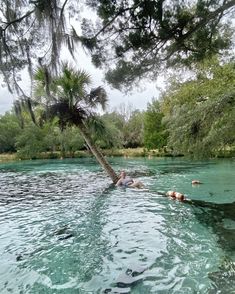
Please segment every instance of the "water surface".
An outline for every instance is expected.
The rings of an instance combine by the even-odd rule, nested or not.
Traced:
[[[116,188],[111,185],[110,180],[93,159],[87,159],[18,162],[0,165],[0,256],[1,260],[0,275],[0,293],[140,293],[235,293],[235,203],[235,160],[188,161],[183,159],[130,159],[116,158],[110,160],[115,170],[126,169],[128,173],[140,179],[149,187],[150,192],[136,192],[129,189]],[[175,190],[185,193],[187,197],[193,199],[193,203],[182,203],[160,196],[157,191]],[[204,184],[197,186],[191,186],[192,179],[200,179]]]

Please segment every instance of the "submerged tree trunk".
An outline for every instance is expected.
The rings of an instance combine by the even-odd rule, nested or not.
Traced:
[[[83,137],[96,159],[111,178],[114,184],[118,181],[118,177],[117,175],[111,166],[107,161],[101,152],[95,145],[92,141],[91,137],[86,127],[83,122],[77,125]]]

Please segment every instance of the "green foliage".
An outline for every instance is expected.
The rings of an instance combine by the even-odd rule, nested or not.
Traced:
[[[165,116],[165,121],[168,127],[169,135],[168,145],[173,148],[176,152],[181,152],[195,156],[201,155],[201,156],[213,154],[217,150],[219,150],[235,144],[235,135],[234,131],[235,127],[235,66],[234,61],[223,66],[214,61],[210,64],[204,64],[201,68],[197,69],[197,78],[193,80],[183,83],[176,83],[168,90],[163,98],[163,109]]]
[[[224,1],[220,0],[206,1],[208,0],[186,1],[147,1],[143,0],[133,1],[123,1],[101,0],[99,1],[89,1],[90,5],[97,10],[101,22],[93,26],[89,22],[83,31],[83,40],[92,40],[96,39],[96,45],[92,48],[92,52],[94,59],[98,65],[104,64],[106,71],[106,79],[116,88],[126,90],[141,78],[148,76],[149,77],[155,79],[163,67],[173,67],[177,65],[185,65],[191,67],[193,64],[210,57],[231,47],[233,30],[228,14],[233,12],[235,5],[233,0]],[[110,64],[108,71],[107,64]],[[107,38],[109,42],[107,45]]]
[[[167,145],[167,138],[168,134],[165,128],[165,127],[162,123],[163,116],[164,116],[161,110],[161,106],[159,101],[157,100],[152,100],[152,103],[149,103],[146,111],[144,117],[144,146],[149,149],[161,148]]]
[[[62,131],[69,125],[77,125],[77,126],[93,115],[94,109],[100,106],[104,109],[107,102],[107,96],[105,90],[101,87],[99,87],[88,90],[91,83],[90,76],[84,71],[77,70],[66,63],[63,66],[61,71],[57,78],[53,78],[49,76],[47,71],[43,68],[40,68],[35,75],[36,82],[35,87],[35,96],[34,101],[37,101],[44,110],[44,119],[54,119],[56,116],[60,127]]]
[[[105,65],[105,70],[109,68],[107,79],[116,87],[127,89],[137,79],[148,76],[154,79],[163,66],[173,66],[177,64],[185,64],[189,66],[193,63],[201,60],[230,47],[232,40],[232,34],[230,18],[234,9],[234,0],[221,0],[169,1],[159,0],[155,1],[137,0],[133,1],[93,0],[80,1],[70,0],[37,0],[33,1],[25,0],[12,1],[5,0],[1,1],[0,51],[0,68],[2,76],[10,91],[15,91],[19,94],[24,95],[19,83],[20,77],[23,69],[27,68],[32,78],[34,64],[42,66],[55,76],[59,71],[62,59],[61,54],[62,45],[65,45],[73,57],[76,49],[75,42],[80,42],[92,52],[92,59],[97,66]],[[82,5],[88,5],[92,10],[97,12],[98,21],[96,17],[94,26],[89,19],[80,21],[83,35],[79,36],[71,24],[81,19],[79,13]]]
[[[124,131],[124,147],[129,148],[134,148],[143,146],[143,128],[144,130],[143,123],[144,114],[138,110],[136,110],[132,112],[129,119],[126,123],[126,125]]]
[[[64,130],[62,132],[58,129],[56,129],[57,131],[57,136],[59,145],[58,149],[59,149],[62,156],[69,155],[70,157],[74,157],[76,151],[84,149],[85,142],[77,128],[72,126],[73,127],[68,127]]]
[[[114,121],[110,115],[106,114],[101,117],[96,117],[96,122],[95,124],[93,120],[90,127],[92,137],[97,146],[104,149],[117,148],[121,147],[122,145],[122,135],[120,131],[116,126]]]
[[[106,129],[106,133],[105,135],[107,139],[106,138],[105,143],[103,139],[101,144],[102,148],[119,148],[123,146],[123,140],[124,142],[123,134],[122,130],[125,123],[123,116],[115,111],[114,111],[110,113],[105,113],[101,118],[104,123]]]
[[[31,123],[27,125],[17,137],[16,144],[17,149],[19,158],[23,158],[30,159],[37,158],[40,152],[46,151],[46,145],[44,141],[44,137],[45,135],[44,130],[38,127],[35,124]]]
[[[113,139],[112,139],[115,143],[114,147],[116,146],[120,147],[121,146],[125,148],[134,148],[138,147],[143,146],[143,113],[138,110],[133,110],[131,105],[120,104],[118,108],[110,113],[106,113],[102,118],[110,128],[111,126],[113,134]]]
[[[0,116],[0,153],[9,152],[15,152],[16,150],[15,144],[16,142],[16,137],[20,132],[21,131],[18,120],[16,116],[16,115],[9,113],[4,114],[6,115]]]
[[[40,128],[31,122],[26,125],[24,129],[21,129],[20,133],[16,136],[16,140],[17,156],[23,159],[29,159],[40,158],[40,154],[43,152],[46,152],[50,154],[60,153],[62,157],[67,156],[74,157],[75,152],[79,150],[84,149],[84,141],[80,134],[78,129],[74,127],[70,127],[66,128],[63,132],[56,126],[56,122],[43,124],[45,125]]]

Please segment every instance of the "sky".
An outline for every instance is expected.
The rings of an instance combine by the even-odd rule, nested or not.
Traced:
[[[104,75],[102,71],[94,67],[92,63],[89,55],[84,52],[82,48],[79,48],[77,54],[75,54],[76,58],[76,66],[80,69],[84,70],[89,73],[93,82],[92,86],[94,87],[103,86],[108,94],[108,109],[111,110],[118,107],[121,104],[132,105],[134,109],[146,110],[148,102],[151,102],[153,97],[158,99],[159,93],[158,87],[164,86],[164,80],[161,76],[156,82],[143,81],[138,89],[133,90],[131,93],[125,94],[116,89],[112,89],[104,80]],[[0,115],[4,113],[12,108],[13,102],[17,97],[12,95],[8,92],[7,88],[2,88],[0,84]],[[94,11],[91,10],[86,7],[86,9],[81,9],[81,16],[91,20],[92,21],[96,19],[96,15]],[[27,89],[30,89],[30,83],[28,82],[28,78],[26,74],[22,74],[22,81],[21,86],[27,94]],[[76,28],[77,32],[81,33],[80,23],[73,20],[69,20],[70,25]],[[70,54],[64,48],[61,53],[64,60],[71,61]]]
[[[12,96],[7,90],[7,88],[2,88],[1,86],[0,91],[0,114],[4,114],[7,111],[11,109],[13,101],[13,97]]]
[[[164,73],[163,75],[159,75],[158,79],[154,82],[143,81],[138,89],[133,90],[131,93],[126,94],[112,88],[104,82],[104,76],[102,71],[95,68],[92,64],[89,56],[80,47],[76,56],[76,65],[78,69],[82,69],[89,73],[93,81],[93,87],[103,86],[105,88],[108,95],[109,102],[108,105],[110,110],[117,107],[121,104],[132,105],[134,109],[146,110],[148,102],[151,102],[153,97],[157,99],[160,93],[159,88],[164,88],[165,82]],[[4,113],[12,108],[13,102],[17,97],[10,94],[6,88],[1,87],[1,76],[0,78],[0,115]],[[95,12],[85,6],[85,7],[81,8],[81,17],[85,17],[91,21],[96,21],[96,16]],[[23,73],[21,87],[26,91],[30,88],[30,84],[27,77]],[[75,28],[78,33],[81,33],[80,23],[77,20],[69,19],[69,23]],[[68,52],[61,52],[65,60],[69,56]]]
[[[143,81],[140,88],[134,90],[130,93],[126,94],[119,91],[120,90],[112,89],[104,80],[104,75],[102,71],[98,69],[93,66],[88,55],[81,49],[77,55],[76,60],[76,64],[78,68],[84,70],[90,74],[92,81],[92,87],[103,86],[108,94],[108,109],[110,110],[117,107],[121,104],[125,103],[127,105],[131,104],[135,110],[136,109],[145,110],[149,101],[150,103],[153,97],[157,98],[159,94],[159,91],[157,87],[163,85],[163,78],[159,78],[157,82],[151,82]],[[0,87],[0,115],[4,114],[4,113],[12,108],[13,102],[17,97],[9,93],[7,87]],[[23,72],[22,77],[21,87],[27,92],[30,88],[30,84],[28,81],[28,77]],[[68,53],[62,52],[63,55],[68,56]]]

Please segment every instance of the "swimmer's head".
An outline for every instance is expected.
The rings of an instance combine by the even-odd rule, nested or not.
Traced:
[[[166,194],[166,195],[171,197],[175,197],[175,193],[177,192],[173,191],[168,191]]]
[[[126,175],[126,173],[123,169],[120,173],[120,177],[125,177]]]
[[[200,184],[202,183],[198,180],[192,180],[192,185],[195,185]]]
[[[182,194],[178,192],[173,191],[169,191],[165,194],[170,197],[171,197],[180,201],[184,201],[185,200],[185,196]]]
[[[182,194],[178,192],[175,192],[175,197],[177,200],[184,201],[185,200],[185,196]]]

